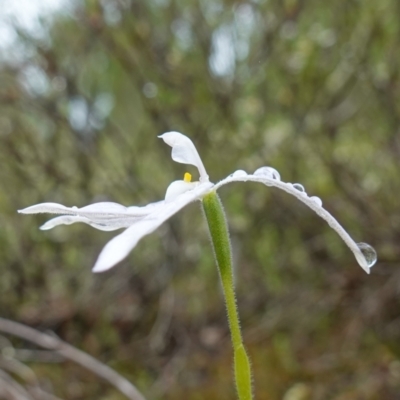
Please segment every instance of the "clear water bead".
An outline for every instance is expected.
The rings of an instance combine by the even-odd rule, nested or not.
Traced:
[[[294,183],[293,186],[296,189],[301,192],[305,192],[305,190],[304,186],[298,183]]]
[[[377,260],[377,254],[374,248],[368,244],[366,243],[357,243],[358,248],[359,248],[363,255],[364,256],[369,268],[373,267]]]
[[[281,179],[279,172],[275,169],[271,167],[265,166],[264,167],[258,168],[254,173],[255,176],[263,176],[270,179],[274,179],[280,181]]]
[[[323,204],[321,199],[320,198],[316,196],[314,196],[310,197],[311,200],[320,207],[322,207],[322,203]]]
[[[229,176],[233,177],[238,177],[247,176],[247,173],[243,170],[238,170],[236,171]]]

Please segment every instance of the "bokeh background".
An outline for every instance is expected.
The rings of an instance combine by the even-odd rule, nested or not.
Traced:
[[[133,382],[149,399],[228,400],[236,398],[232,378],[232,352],[218,277],[199,203],[187,207],[141,243],[125,261],[107,273],[93,275],[90,270],[102,246],[114,235],[77,224],[43,232],[37,229],[48,217],[18,215],[15,210],[44,201],[80,206],[99,201],[113,201],[127,205],[138,205],[162,199],[169,182],[181,178],[188,167],[172,162],[169,148],[155,136],[171,129],[192,137],[214,182],[239,168],[251,172],[263,165],[274,166],[285,181],[303,183],[308,193],[318,195],[356,241],[366,241],[375,247],[380,259],[368,277],[357,264],[353,255],[323,220],[287,194],[254,183],[229,185],[219,191],[229,219],[235,263],[237,291],[244,338],[252,360],[256,400],[316,400],[400,399],[400,212],[399,208],[400,112],[400,2],[393,0],[338,0],[331,2],[296,0],[187,0],[119,0],[53,1],[39,2],[0,0],[0,315],[56,335],[109,365]],[[66,399],[124,399],[116,390],[71,362],[46,363],[32,357],[25,361],[49,392]],[[14,347],[30,347],[25,342],[13,341]]]

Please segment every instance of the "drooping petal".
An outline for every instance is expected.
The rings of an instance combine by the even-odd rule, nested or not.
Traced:
[[[164,222],[188,204],[203,197],[208,192],[212,189],[213,184],[209,182],[205,182],[200,184],[192,190],[179,195],[174,201],[163,203],[162,207],[158,207],[152,212],[135,223],[125,231],[108,242],[101,252],[93,268],[93,272],[102,272],[110,269],[126,257],[129,253],[143,237],[151,233],[156,229]]]
[[[191,190],[199,184],[199,182],[187,182],[183,180],[179,180],[172,182],[167,189],[165,196],[165,201],[172,201],[181,194]]]
[[[77,216],[66,215],[62,216],[56,217],[48,221],[39,228],[42,230],[49,230],[59,225],[70,225],[75,223],[80,222],[90,225],[95,228],[104,231],[111,231],[119,229],[128,227],[127,223],[123,221],[118,221],[116,224],[115,221],[112,223],[108,223],[107,220],[104,224],[102,223],[96,223],[92,221],[87,217]]]
[[[245,171],[240,171],[240,173],[234,173],[216,184],[214,188],[215,190],[228,183],[241,181],[242,182],[250,181],[263,183],[267,186],[272,186],[280,189],[292,195],[305,204],[314,211],[329,224],[331,228],[335,230],[342,239],[354,254],[359,265],[364,269],[366,273],[370,274],[370,269],[374,264],[376,260],[372,262],[367,260],[357,244],[333,216],[326,210],[322,206],[322,200],[314,196],[309,197],[305,191],[302,185],[282,182],[279,175],[275,174],[273,169],[269,167],[263,167],[270,169],[263,171],[269,173],[251,174],[242,173]]]
[[[200,176],[200,181],[205,182],[209,180],[209,178],[204,166],[195,146],[191,140],[187,137],[179,132],[171,131],[158,136],[163,139],[165,143],[172,147],[172,153],[171,155],[173,160],[179,163],[194,165],[198,168]]]

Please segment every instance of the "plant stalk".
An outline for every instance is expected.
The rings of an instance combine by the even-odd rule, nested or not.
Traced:
[[[215,256],[223,289],[234,354],[234,368],[236,385],[238,396],[240,400],[253,400],[252,390],[250,362],[243,344],[236,301],[233,276],[231,248],[227,223],[221,200],[215,190],[204,197],[202,202],[205,215],[208,225]]]

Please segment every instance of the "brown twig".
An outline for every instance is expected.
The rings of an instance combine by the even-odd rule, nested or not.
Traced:
[[[140,393],[132,383],[107,366],[101,363],[93,357],[77,349],[58,338],[41,332],[19,323],[2,318],[0,318],[0,331],[19,337],[46,349],[55,351],[64,357],[82,366],[107,381],[127,397],[132,400],[145,400],[144,396]]]

